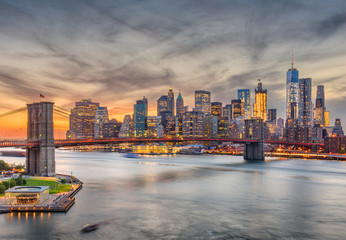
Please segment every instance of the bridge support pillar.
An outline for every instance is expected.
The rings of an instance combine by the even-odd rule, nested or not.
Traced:
[[[54,142],[53,119],[53,107],[54,103],[50,102],[40,102],[40,103],[27,104],[28,114],[27,138],[28,142],[33,141],[39,142],[39,147],[32,147],[27,148],[26,155],[26,173],[30,175],[49,176],[55,176],[55,146]]]
[[[253,161],[263,161],[265,160],[264,149],[264,124],[262,119],[258,118],[254,118],[250,119],[246,119],[245,122],[245,138],[248,139],[256,139],[259,141],[253,142],[247,142],[244,147],[244,160]]]
[[[265,160],[264,151],[264,142],[262,141],[258,141],[260,142],[250,142],[245,144],[244,153],[244,160],[255,161],[263,161]]]

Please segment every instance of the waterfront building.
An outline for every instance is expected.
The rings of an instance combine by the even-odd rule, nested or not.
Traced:
[[[176,115],[178,118],[182,118],[182,117],[185,112],[184,101],[182,97],[180,90],[177,98],[176,101]]]
[[[325,138],[325,134],[323,130],[323,126],[319,124],[315,124],[311,129],[310,138],[310,140],[317,143],[322,143],[323,141],[324,136]]]
[[[37,205],[45,203],[49,198],[49,186],[17,186],[12,188],[5,191],[5,201],[7,205]]]
[[[217,117],[219,121],[222,117],[222,103],[220,102],[211,102],[211,113],[212,115]]]
[[[187,111],[183,116],[182,129],[182,133],[183,137],[203,137],[204,131],[204,121],[205,115],[203,112],[199,111]]]
[[[103,127],[104,127],[104,124],[108,123],[109,120],[108,111],[107,107],[98,107],[96,111],[95,121],[94,128],[94,138],[104,138],[104,135],[108,135]]]
[[[69,119],[70,122],[69,135],[71,139],[85,139],[94,138],[95,126],[95,120],[97,108],[99,107],[99,103],[94,102],[93,103],[91,99],[83,99],[80,101],[75,103],[75,108],[71,109],[71,113]]]
[[[299,92],[299,72],[298,70],[294,68],[293,61],[293,52],[292,54],[292,64],[291,69],[287,70],[286,91],[286,118],[290,118],[297,119],[298,114],[298,110]]]
[[[199,90],[195,91],[195,111],[200,111],[207,115],[210,114],[211,114],[211,93],[208,91],[202,90]]]
[[[261,120],[266,121],[267,115],[267,90],[262,88],[262,84],[259,79],[257,88],[255,90],[255,102],[253,106],[253,117],[263,119]]]
[[[311,89],[312,83],[311,78],[301,78],[303,79],[299,79],[299,92],[298,113],[298,122],[300,126],[305,127],[312,127],[313,122],[312,119],[312,106]]]
[[[160,130],[162,129],[161,120],[161,116],[148,116],[147,119],[147,137],[159,137],[160,135]]]
[[[167,111],[168,101],[168,96],[166,95],[162,95],[157,101],[157,115],[159,116],[161,112],[166,111]]]
[[[238,99],[242,100],[244,103],[244,115],[245,119],[250,119],[251,117],[251,112],[250,95],[250,89],[238,89]]]
[[[172,89],[172,87],[170,87],[167,97],[167,111],[170,111],[172,115],[173,117],[174,115],[174,93]]]
[[[287,121],[286,126],[286,131],[285,133],[286,141],[291,142],[296,142],[307,143],[309,140],[309,128],[307,127],[300,126],[298,122],[298,119],[289,118],[285,121]]]
[[[323,128],[325,125],[325,112],[326,110],[325,105],[324,86],[322,85],[318,85],[317,88],[316,97],[316,101],[314,113],[314,124],[322,125]]]
[[[245,114],[245,107],[244,102],[240,99],[233,99],[231,102],[231,107],[232,105],[231,110],[232,108],[231,113],[231,118],[234,119],[238,117],[239,116],[244,116]]]
[[[134,119],[133,117],[134,125],[134,137],[144,137],[146,132],[146,126],[147,108],[147,100],[144,96],[143,99],[144,100],[137,100],[136,104],[134,104]]]
[[[130,128],[131,116],[129,115],[125,115],[123,123],[122,122],[121,127],[119,133],[119,137],[123,138],[127,138],[130,137]]]
[[[119,137],[120,130],[122,125],[122,123],[117,121],[116,119],[112,119],[107,122],[108,123],[103,123],[103,138],[114,138]]]
[[[329,153],[338,153],[345,154],[346,152],[346,137],[344,136],[334,136],[330,137],[325,137],[324,140],[324,152]]]
[[[340,118],[336,118],[335,121],[335,122],[332,132],[333,135],[343,136],[344,134],[343,129],[341,125],[341,121]]]
[[[277,117],[277,110],[275,109],[268,109],[268,114],[267,121],[272,122],[276,125]]]

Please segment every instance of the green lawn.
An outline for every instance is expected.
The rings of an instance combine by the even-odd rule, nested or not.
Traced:
[[[71,190],[72,186],[68,184],[62,184],[58,182],[53,180],[49,180],[35,179],[30,178],[25,180],[27,181],[27,182],[25,186],[50,186],[50,190],[49,193],[51,194],[55,194],[65,192],[67,192]]]

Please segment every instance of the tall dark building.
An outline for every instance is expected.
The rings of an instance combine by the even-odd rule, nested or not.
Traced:
[[[276,109],[268,109],[268,117],[267,121],[273,122],[276,123],[277,117],[277,113]]]
[[[148,109],[148,103],[146,98],[144,97],[143,96],[143,100],[137,100],[136,104],[134,106],[134,136],[137,137],[144,137],[146,132],[146,120]]]
[[[230,121],[232,118],[232,105],[230,104],[228,104],[224,106],[223,109],[223,119],[224,117],[226,121],[230,122]]]
[[[242,100],[244,102],[245,114],[245,119],[249,119],[251,118],[251,114],[250,95],[250,89],[238,89],[238,99]]]
[[[182,117],[185,112],[184,103],[180,90],[177,98],[176,101],[176,115],[178,118],[182,118]]]
[[[299,92],[298,113],[298,122],[300,126],[311,127],[312,127],[312,107],[311,88],[312,84],[311,82],[311,78],[301,78],[303,79],[299,79]]]
[[[211,115],[219,117],[218,118],[218,120],[220,120],[222,116],[222,103],[220,102],[211,102]]]
[[[161,112],[166,111],[167,111],[168,97],[167,95],[162,95],[157,101],[157,115],[159,116]]]
[[[174,94],[172,88],[170,88],[167,96],[167,111],[169,111],[173,114],[171,115],[174,116]]]

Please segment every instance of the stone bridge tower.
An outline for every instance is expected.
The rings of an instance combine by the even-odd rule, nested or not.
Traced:
[[[251,119],[246,119],[245,122],[245,138],[248,139],[255,139],[259,141],[255,142],[248,142],[245,144],[244,153],[244,159],[247,160],[261,161],[265,160],[264,151],[264,124],[262,119],[258,118],[253,118]]]
[[[54,142],[53,119],[53,102],[41,102],[39,103],[27,104],[28,113],[27,132],[27,142],[34,141],[39,142],[39,147],[28,147],[26,151],[26,173],[30,175],[49,176],[55,176],[55,146]]]

